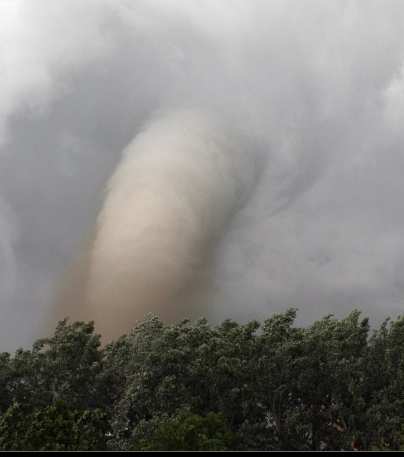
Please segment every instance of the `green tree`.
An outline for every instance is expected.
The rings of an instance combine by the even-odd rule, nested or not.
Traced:
[[[356,310],[343,319],[327,316],[304,328],[295,325],[296,309],[291,309],[284,313],[274,315],[260,324],[254,321],[241,325],[228,319],[215,327],[203,319],[196,322],[183,321],[175,325],[166,325],[151,315],[127,334],[102,349],[92,323],[60,321],[52,337],[37,341],[30,350],[19,350],[14,354],[0,353],[0,449],[41,450],[175,450],[348,450],[352,449],[397,450],[404,447],[404,319],[387,320],[370,334],[368,321]]]
[[[109,427],[109,418],[107,411],[111,404],[108,395],[108,380],[102,365],[103,354],[100,348],[99,336],[94,334],[94,327],[92,323],[79,323],[68,324],[65,319],[59,323],[52,337],[39,340],[34,344],[32,350],[17,350],[13,358],[6,354],[0,355],[0,388],[2,394],[0,404],[2,414],[0,418],[0,448],[9,450],[66,449],[86,449],[106,446],[105,430]]]
[[[221,451],[230,449],[234,438],[222,414],[210,413],[203,417],[186,410],[181,410],[176,415],[170,416],[164,414],[160,416],[155,416],[148,421],[143,420],[133,429],[130,447],[131,450],[154,451],[192,450],[215,451]]]
[[[80,411],[73,409],[62,401],[57,401],[52,405],[31,411],[18,403],[13,403],[0,419],[0,450],[23,450],[27,451],[52,450],[61,450],[65,451],[78,450],[102,450],[106,449],[107,434],[109,427],[106,414],[99,409]]]

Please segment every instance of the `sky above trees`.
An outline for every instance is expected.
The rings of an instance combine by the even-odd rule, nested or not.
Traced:
[[[206,280],[193,298],[210,320],[261,318],[292,305],[298,307],[301,324],[332,312],[341,315],[358,306],[376,323],[389,314],[396,315],[402,307],[404,254],[402,196],[404,90],[402,25],[404,18],[404,5],[398,1],[260,1],[160,1],[70,0],[54,2],[44,0],[39,10],[29,1],[1,1],[0,6],[0,228],[0,347],[10,350],[43,334],[43,322],[51,307],[52,291],[88,236],[102,200],[104,184],[119,159],[122,149],[157,111],[190,106],[213,111],[249,139],[241,144],[249,161],[256,161],[263,172],[244,208],[226,228],[209,264],[201,274]]]

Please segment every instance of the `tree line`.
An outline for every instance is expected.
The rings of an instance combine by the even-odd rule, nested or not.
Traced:
[[[388,319],[375,329],[370,329],[368,320],[356,310],[343,319],[327,316],[304,328],[295,325],[296,309],[291,309],[283,313],[274,315],[261,323],[254,321],[242,325],[229,319],[214,327],[203,319],[194,322],[184,321],[175,325],[164,324],[158,317],[150,316],[135,326],[130,333],[103,347],[92,322],[59,322],[52,337],[37,340],[29,350],[19,349],[14,354],[0,353],[0,450],[353,450],[397,450],[404,448],[404,318]]]

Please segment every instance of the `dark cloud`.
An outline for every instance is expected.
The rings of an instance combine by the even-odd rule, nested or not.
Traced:
[[[0,2],[0,303],[2,311],[0,344],[4,350],[28,343],[39,334],[50,305],[53,288],[91,230],[103,199],[103,186],[119,160],[121,151],[156,111],[190,107],[213,112],[237,130],[248,162],[256,162],[263,171],[244,209],[228,224],[194,293],[195,303],[209,302],[215,318],[232,317],[242,319],[260,317],[290,305],[300,307],[303,322],[333,311],[339,316],[357,305],[374,320],[402,311],[404,246],[402,236],[404,222],[400,196],[403,192],[404,44],[402,37],[404,6],[395,0],[343,1],[205,1],[174,0],[122,1],[43,1],[40,9],[26,1]]]

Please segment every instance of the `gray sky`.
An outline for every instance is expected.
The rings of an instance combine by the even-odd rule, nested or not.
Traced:
[[[404,292],[403,183],[404,157],[404,42],[403,38],[404,4],[401,0],[248,0],[164,0],[42,0],[40,9],[35,1],[0,0],[0,310],[0,350],[12,350],[40,336],[41,323],[49,310],[52,289],[79,250],[94,222],[103,194],[103,185],[120,157],[121,150],[155,111],[194,106],[217,113],[244,135],[246,158],[259,161],[263,173],[246,205],[227,228],[208,268],[211,281],[200,296],[211,301],[216,319],[228,317],[239,319],[261,318],[292,305],[300,308],[300,321],[306,323],[331,312],[340,317],[357,306],[374,321],[401,312]]]

